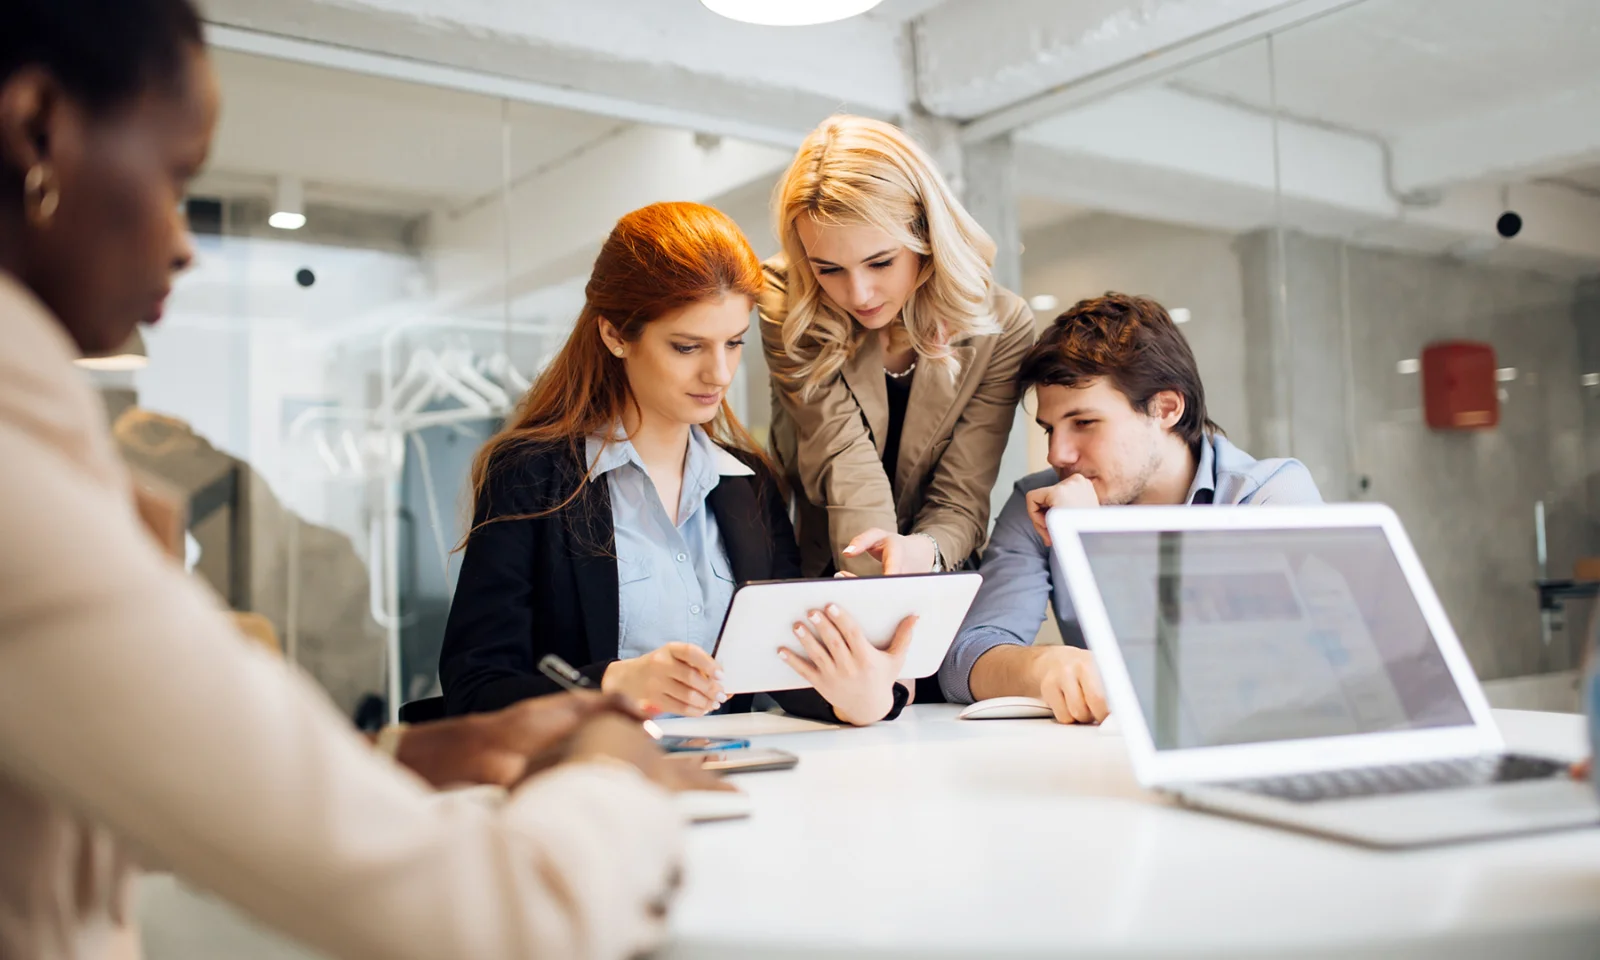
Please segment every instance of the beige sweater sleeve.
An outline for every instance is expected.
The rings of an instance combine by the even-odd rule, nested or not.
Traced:
[[[682,827],[668,797],[631,771],[589,766],[564,768],[536,779],[496,809],[433,794],[412,775],[375,755],[311,682],[240,640],[212,601],[165,558],[139,526],[132,508],[29,423],[0,419],[0,761],[5,776],[111,828],[134,847],[303,942],[339,957],[434,958],[625,957],[656,944],[662,933],[661,900],[679,864]]]

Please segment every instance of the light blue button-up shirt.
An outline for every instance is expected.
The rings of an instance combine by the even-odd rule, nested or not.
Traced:
[[[591,482],[607,482],[611,499],[619,580],[619,658],[639,657],[671,642],[688,642],[712,653],[736,584],[716,519],[705,500],[723,476],[752,475],[752,469],[714,443],[699,426],[691,427],[678,508],[678,523],[674,526],[634,446],[624,438],[606,444],[600,435],[586,439],[586,457],[591,466]]]
[[[969,683],[971,668],[982,655],[998,645],[1030,645],[1047,616],[1047,603],[1053,605],[1064,643],[1085,647],[1062,570],[1029,519],[1026,493],[1060,481],[1051,468],[1019,480],[998,518],[981,562],[982,586],[939,672],[941,687],[950,703],[970,703],[973,699]],[[1186,504],[1250,504],[1307,505],[1323,502],[1309,470],[1296,459],[1255,459],[1217,433],[1203,441],[1197,471],[1187,497]]]

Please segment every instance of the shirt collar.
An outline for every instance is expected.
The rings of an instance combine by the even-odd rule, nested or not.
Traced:
[[[685,478],[696,477],[709,471],[709,477],[754,476],[754,470],[727,450],[714,442],[701,426],[691,426],[689,451],[685,464]],[[643,471],[644,466],[633,445],[618,426],[612,432],[612,438],[609,445],[601,432],[586,437],[586,459],[590,466],[590,480],[595,480],[628,463],[633,463]]]
[[[1185,501],[1186,504],[1209,504],[1214,502],[1217,484],[1216,471],[1216,457],[1212,438],[1209,434],[1204,436],[1200,445],[1200,453],[1195,476]]]
[[[589,466],[589,475],[592,483],[611,471],[631,462],[643,467],[633,446],[618,427],[613,432],[609,439],[602,433],[591,434],[586,439],[585,448],[585,458]]]

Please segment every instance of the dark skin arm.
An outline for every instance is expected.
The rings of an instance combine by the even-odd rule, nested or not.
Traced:
[[[526,699],[499,711],[435,721],[406,728],[395,759],[436,787],[470,784],[488,784],[511,788],[530,777],[563,762],[596,760],[605,756],[631,764],[656,783],[670,790],[731,790],[721,779],[699,768],[700,758],[667,758],[640,725],[645,716],[638,706],[626,698],[584,691]]]

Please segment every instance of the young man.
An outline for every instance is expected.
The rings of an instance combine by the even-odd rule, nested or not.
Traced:
[[[1081,302],[1059,317],[1023,360],[1018,376],[1020,389],[1037,388],[1037,421],[1047,434],[1049,469],[1021,479],[1000,515],[982,560],[983,586],[940,671],[941,686],[950,702],[962,703],[1002,696],[1034,696],[1048,703],[1060,723],[1098,722],[1108,714],[1100,678],[1077,623],[1065,584],[1051,558],[1044,516],[1050,508],[1084,509],[1126,504],[1317,504],[1322,500],[1309,471],[1298,460],[1256,460],[1233,445],[1206,416],[1204,391],[1191,350],[1164,308],[1146,298],[1112,294]],[[1031,646],[1049,604],[1054,605],[1065,646]]]

